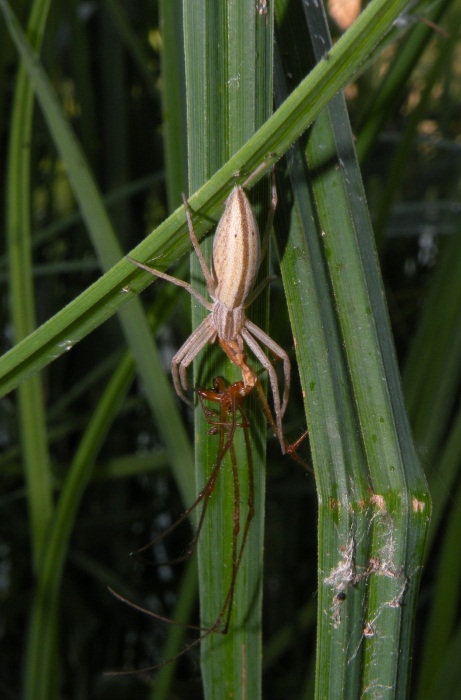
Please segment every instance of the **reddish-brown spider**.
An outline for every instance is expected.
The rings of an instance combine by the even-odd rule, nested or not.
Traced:
[[[213,381],[213,389],[198,387],[196,392],[206,419],[210,425],[209,434],[220,435],[216,459],[210,475],[193,504],[171,526],[138,552],[138,554],[152,547],[159,541],[170,534],[185,521],[198,506],[202,504],[198,524],[193,538],[185,553],[181,556],[163,563],[173,564],[185,560],[195,551],[206,513],[208,504],[225,458],[228,453],[231,461],[234,489],[233,500],[234,504],[231,558],[231,577],[226,596],[215,620],[210,627],[204,628],[188,625],[183,625],[200,633],[175,656],[161,663],[136,672],[147,673],[173,661],[213,633],[225,634],[229,627],[232,611],[236,582],[249,532],[250,525],[255,513],[254,502],[254,475],[249,436],[249,422],[244,409],[244,403],[247,395],[256,388],[259,403],[272,430],[277,436],[277,426],[258,378],[244,360],[245,372],[253,373],[253,384],[250,389],[243,380],[229,385],[222,377],[216,377]],[[241,523],[239,474],[234,444],[235,430],[242,427],[245,435],[248,481],[248,508],[242,530]],[[136,605],[114,591],[112,591],[117,598],[134,608],[158,620],[172,622],[168,618]],[[291,446],[284,440],[284,451],[304,467],[306,466],[296,453],[297,448],[307,435],[307,431]],[[216,405],[216,409],[208,408],[207,403]],[[115,675],[133,672],[117,671]]]

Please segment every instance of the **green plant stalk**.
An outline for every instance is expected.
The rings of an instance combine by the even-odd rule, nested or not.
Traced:
[[[21,341],[35,330],[36,326],[31,247],[30,214],[30,146],[32,138],[33,94],[25,69],[21,66],[17,79],[12,113],[7,170],[6,223],[9,261],[11,312],[16,343]],[[36,575],[40,569],[48,529],[53,513],[51,467],[47,441],[43,390],[41,378],[37,375],[18,387],[18,420],[21,437],[22,453],[27,490],[33,565]],[[49,0],[36,0],[32,8],[29,23],[29,32],[34,38],[34,50],[40,50],[50,4]]]
[[[196,224],[199,238],[209,227],[210,217],[217,218],[222,209],[222,203],[236,181],[235,172],[241,172],[240,182],[244,181],[244,174],[253,171],[271,152],[281,156],[311,123],[331,98],[350,78],[390,29],[395,19],[408,3],[403,0],[374,0],[328,54],[327,58],[319,63],[276,112],[234,156],[191,199],[191,207],[196,211],[206,212],[207,216]],[[19,384],[24,378],[47,364],[66,350],[65,340],[71,338],[75,343],[108,318],[151,282],[152,277],[135,269],[123,259],[73,302],[2,357],[0,363],[0,396]],[[184,211],[181,207],[130,253],[139,260],[148,260],[162,253],[162,263],[166,268],[189,247]],[[0,6],[11,34],[17,43],[35,91],[39,91],[43,71],[35,55],[26,42],[19,40],[21,34],[6,0],[0,0]]]
[[[368,500],[364,453],[355,425],[355,412],[350,393],[350,384],[328,274],[322,249],[322,236],[306,173],[305,157],[300,144],[291,151],[288,161],[294,196],[291,218],[284,227],[277,226],[279,250],[283,252],[281,267],[293,331],[301,382],[306,400],[306,414],[319,499],[318,610],[316,697],[355,698],[360,694],[360,655],[354,663],[349,663],[344,650],[359,648],[365,613],[363,604],[366,581],[354,582],[355,568],[365,570],[369,556],[366,512],[362,505]],[[285,45],[305,47],[307,28],[300,12],[285,25],[280,41],[280,52]],[[301,67],[295,63],[283,67],[279,61],[276,76],[276,103],[285,96],[284,76],[288,72],[296,76]],[[312,145],[325,154],[325,134],[318,128],[322,115],[315,124],[316,134],[311,136]],[[331,208],[336,207],[336,196],[328,201]],[[298,53],[305,58],[305,48]],[[279,14],[281,2],[276,5]],[[307,590],[306,598],[313,594]],[[344,594],[347,604],[341,599]]]
[[[314,223],[305,243],[292,226],[293,244],[298,248],[295,275],[292,268],[285,287],[293,294],[290,304],[302,382],[307,394],[307,412],[319,497],[319,594],[316,698],[356,698],[371,688],[380,688],[381,697],[405,697],[408,691],[412,633],[425,538],[430,514],[430,501],[424,476],[419,465],[406,416],[370,224],[343,96],[338,95],[318,118],[305,145],[315,203]],[[323,54],[330,38],[322,11],[311,8],[306,19],[317,61]],[[307,282],[313,279],[308,312],[298,296],[301,280]],[[307,193],[296,204],[309,215]],[[285,280],[285,265],[294,262],[285,254],[282,267]],[[298,184],[300,163],[296,163],[298,170],[293,181]],[[299,223],[309,221],[309,217],[298,217]]]
[[[228,0],[217,8],[214,2],[184,4],[185,22],[184,26],[187,92],[190,190],[194,191],[234,153],[268,117],[272,102],[272,15],[258,16],[252,0]],[[255,513],[237,579],[229,629],[226,635],[211,634],[201,642],[201,661],[204,692],[207,698],[261,697],[261,594],[264,510],[264,484],[265,444],[263,419],[251,413],[251,456],[247,455],[244,432],[237,428],[234,440],[239,476],[242,533],[247,512],[249,458],[255,467]],[[201,605],[201,625],[204,629],[214,623],[228,593],[232,572],[232,532],[235,525],[233,518],[235,504],[230,460],[227,455],[215,487],[199,542],[199,578]],[[196,412],[196,460],[197,490],[203,488],[217,457],[218,437],[207,435],[209,427],[200,408]],[[198,384],[210,386],[213,377],[219,372],[229,381],[241,379],[238,369],[232,367],[221,351],[210,353],[208,349],[206,363],[195,363],[195,376]],[[193,304],[193,322],[194,328],[208,312]],[[193,256],[191,270],[191,279],[202,279],[201,271]],[[254,307],[250,312],[254,321],[262,325],[261,299],[254,317]],[[204,247],[205,257],[209,261],[211,240],[207,240]]]

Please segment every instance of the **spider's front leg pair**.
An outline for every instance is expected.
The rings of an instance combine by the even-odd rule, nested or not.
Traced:
[[[206,263],[193,227],[191,214],[187,199],[183,196],[190,238],[200,264],[212,302],[207,301],[192,285],[130,258],[131,262],[150,273],[184,288],[202,304],[210,313],[193,332],[173,358],[171,364],[172,377],[177,394],[187,403],[191,403],[184,394],[187,389],[187,368],[205,345],[217,340],[231,361],[241,369],[246,394],[252,389],[258,380],[257,375],[246,362],[245,343],[268,373],[273,396],[277,433],[283,452],[285,448],[282,430],[282,418],[287,407],[290,383],[290,361],[286,352],[261,329],[246,317],[245,311],[271,279],[265,280],[253,290],[256,277],[262,260],[266,252],[277,201],[275,181],[272,186],[271,205],[261,247],[259,232],[254,212],[243,188],[253,176],[242,185],[234,187],[227,200],[214,236],[211,271]],[[265,346],[275,357],[283,361],[285,383],[282,401],[279,392],[277,375],[273,365],[260,346]]]

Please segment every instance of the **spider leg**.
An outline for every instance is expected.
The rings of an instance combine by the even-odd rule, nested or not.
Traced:
[[[255,496],[254,471],[248,429],[245,427],[245,442],[248,459],[248,509],[241,538],[240,546],[238,546],[238,536],[241,530],[240,515],[240,491],[238,478],[238,471],[234,445],[230,443],[230,450],[234,483],[234,523],[232,543],[232,573],[230,585],[226,599],[220,613],[220,617],[223,621],[223,632],[226,633],[229,628],[237,578],[244,552],[249,532],[250,525],[255,515],[254,494]]]
[[[216,336],[216,332],[212,324],[211,316],[207,316],[197,328],[193,332],[172,359],[171,364],[171,369],[174,386],[178,396],[190,406],[194,405],[185,395],[182,389],[187,390],[188,386],[187,381],[187,369],[190,364],[206,344],[214,342]]]
[[[281,416],[283,417],[288,403],[290,386],[291,363],[288,355],[285,350],[278,345],[271,337],[260,328],[248,319],[245,320],[245,329],[271,351],[275,356],[283,361],[284,377],[285,383],[281,411]]]
[[[258,343],[256,339],[245,326],[241,332],[243,338],[256,357],[261,363],[268,373],[272,390],[277,431],[282,453],[285,454],[285,443],[283,435],[282,420],[288,399],[290,373],[290,364],[288,356],[282,351],[284,355],[285,383],[284,397],[282,406],[281,407],[277,376],[274,367]],[[271,351],[277,353],[272,344],[281,350],[262,330],[252,324],[251,332],[254,326],[261,335],[259,339],[267,345]],[[271,343],[271,347],[266,341],[266,338]]]
[[[185,209],[190,239],[193,246],[201,267],[203,275],[205,279],[210,296],[213,296],[216,284],[204,257],[201,249],[193,226],[191,212],[186,196],[185,196],[183,192],[182,197]]]
[[[127,255],[127,259],[138,267],[155,276],[172,283],[177,286],[182,287],[198,300],[202,306],[204,306],[207,310],[211,311],[213,304],[209,302],[190,284],[184,281],[174,277],[162,271],[150,267],[135,260]]]

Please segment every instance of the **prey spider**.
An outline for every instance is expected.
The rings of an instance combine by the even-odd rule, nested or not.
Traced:
[[[166,538],[188,519],[196,508],[201,508],[194,536],[184,554],[156,564],[172,565],[185,561],[194,553],[203,527],[210,500],[217,484],[226,456],[230,456],[233,484],[233,523],[230,556],[230,574],[226,592],[212,623],[204,627],[175,621],[179,626],[196,631],[197,636],[175,655],[152,666],[134,671],[127,670],[109,672],[110,675],[125,675],[135,673],[150,673],[175,660],[213,634],[227,634],[231,623],[237,580],[249,534],[251,522],[255,516],[255,479],[249,432],[251,426],[244,407],[247,395],[256,389],[256,396],[268,423],[276,435],[276,424],[259,379],[249,366],[245,371],[253,372],[255,383],[252,388],[245,387],[244,380],[229,384],[220,376],[213,379],[213,388],[196,387],[195,391],[206,420],[210,427],[207,434],[219,436],[218,450],[212,469],[193,504],[171,525],[153,540],[134,552],[138,556]],[[243,429],[246,453],[246,471],[248,486],[246,514],[242,514],[241,499],[241,484],[234,441],[238,427]],[[140,606],[110,588],[114,596],[124,603],[156,620],[169,623],[173,622],[170,618]],[[285,452],[305,469],[309,469],[296,451],[307,435],[307,430],[292,444],[284,443]],[[142,557],[141,561],[150,561]]]
[[[255,384],[257,375],[246,365],[245,343],[268,373],[273,396],[277,433],[283,454],[285,450],[282,428],[282,419],[287,406],[290,383],[290,361],[286,352],[260,328],[247,318],[245,311],[272,278],[265,279],[253,290],[257,273],[268,246],[268,240],[272,227],[277,200],[276,183],[272,182],[271,204],[262,244],[254,211],[243,189],[254,176],[253,173],[242,186],[235,186],[226,201],[223,214],[218,224],[214,238],[211,269],[207,265],[194,230],[189,204],[183,193],[183,198],[190,238],[200,264],[212,302],[207,301],[192,285],[128,257],[132,263],[151,274],[184,288],[202,304],[210,313],[192,333],[171,361],[172,376],[176,392],[187,404],[192,405],[184,393],[187,389],[187,368],[205,345],[217,341],[232,362],[241,369],[246,394]],[[265,346],[276,358],[283,360],[284,378],[285,382],[282,402],[279,392],[277,375],[273,365],[260,346]]]

